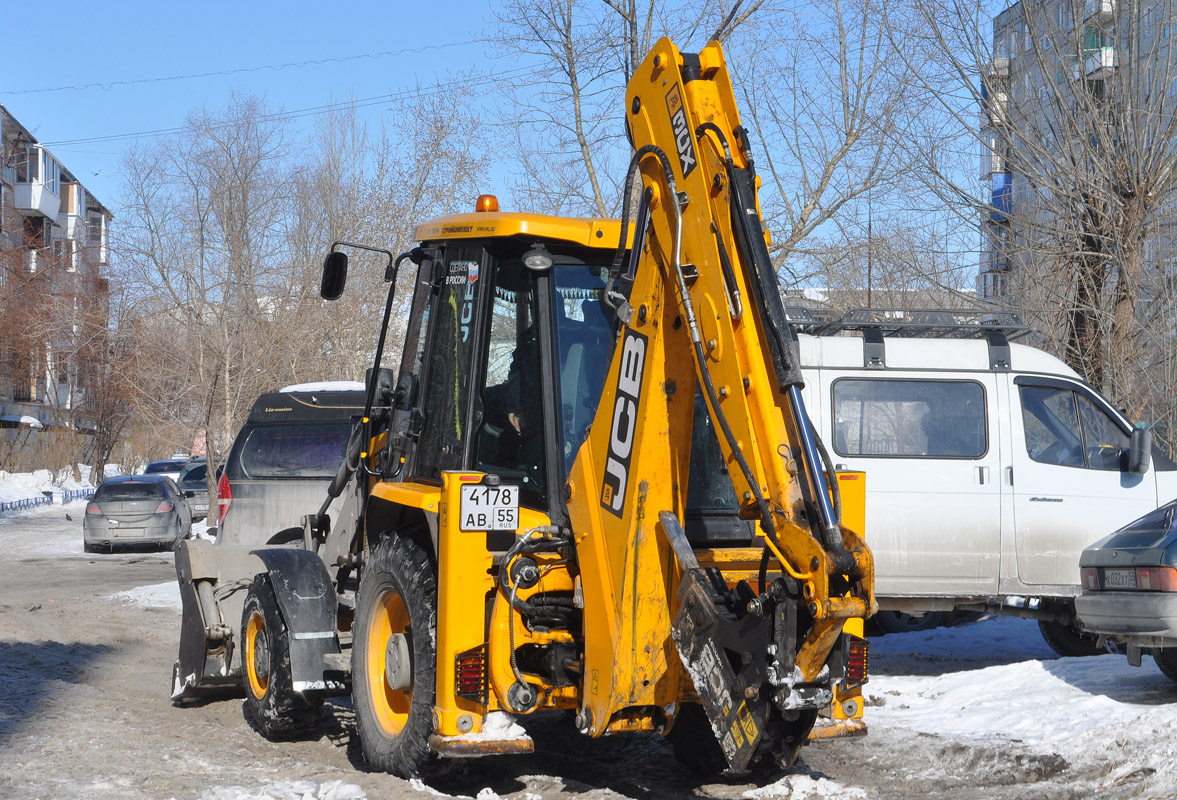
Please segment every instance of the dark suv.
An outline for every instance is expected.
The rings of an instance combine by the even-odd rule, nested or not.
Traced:
[[[296,391],[261,394],[234,442],[219,480],[216,513],[210,509],[210,521],[218,524],[218,544],[259,544],[287,542],[301,536],[301,516],[316,512],[327,495],[327,488],[342,462],[354,421],[362,415],[365,397],[364,391]]]

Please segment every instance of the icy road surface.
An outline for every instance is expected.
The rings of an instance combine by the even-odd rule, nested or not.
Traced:
[[[955,628],[876,638],[872,642],[866,737],[810,745],[793,771],[702,785],[678,766],[668,745],[656,737],[622,736],[593,741],[578,735],[564,714],[521,719],[538,744],[534,755],[458,762],[445,773],[420,782],[367,772],[353,735],[353,714],[345,700],[331,702],[316,736],[293,742],[269,743],[248,723],[239,698],[179,709],[167,700],[179,629],[179,603],[170,553],[85,555],[80,544],[83,503],[0,517],[0,798],[53,800],[75,798],[149,798],[153,800],[345,800],[458,796],[483,799],[542,800],[573,794],[580,798],[847,798],[1113,798],[1164,797],[1177,793],[1177,690],[1146,657],[1144,667],[1135,670],[1120,656],[1060,660],[1042,642],[1034,622],[993,618]]]

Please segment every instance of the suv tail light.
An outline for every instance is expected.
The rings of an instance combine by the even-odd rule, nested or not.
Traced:
[[[218,501],[217,521],[219,526],[227,514],[232,501],[232,495],[229,481],[226,474],[222,473],[217,489]]]

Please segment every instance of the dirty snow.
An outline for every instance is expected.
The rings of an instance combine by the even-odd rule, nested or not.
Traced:
[[[164,583],[137,587],[133,589],[116,593],[111,596],[148,608],[157,608],[182,610],[182,603],[177,580]]]
[[[325,781],[321,784],[308,780],[271,783],[254,790],[239,786],[215,787],[205,790],[201,795],[201,800],[366,800],[367,796],[360,787],[340,780]]]
[[[806,774],[792,774],[785,776],[773,784],[744,792],[742,797],[751,800],[866,800],[867,794],[863,789],[846,787],[834,781],[824,778],[815,779]]]
[[[1066,762],[1049,775],[1054,796],[1086,797],[1104,793],[1105,786],[1150,797],[1177,794],[1177,689],[1146,655],[1142,668],[1131,667],[1122,655],[1059,659],[1042,641],[1035,622],[1010,618],[990,618],[957,627],[872,638],[870,682],[864,687],[868,736],[854,743],[863,766],[851,775],[846,764],[826,775],[806,767],[803,760],[820,761],[823,744],[807,747],[798,768],[763,787],[742,787],[731,796],[757,800],[813,800],[874,798],[879,790],[867,760],[894,758],[899,742],[926,735],[929,747],[958,746],[970,754],[942,767],[934,758],[911,777],[913,787],[992,772],[983,759],[990,752]],[[0,551],[16,574],[27,574],[21,562],[54,559],[94,572],[96,564],[117,564],[120,570],[140,570],[154,563],[152,579],[93,593],[96,614],[78,623],[91,628],[100,618],[103,601],[174,615],[178,625],[180,603],[175,581],[162,581],[171,556],[167,553],[96,558],[82,554],[81,521],[84,501],[64,507],[55,505],[0,516]],[[273,776],[278,782],[237,786],[238,778],[211,777],[198,786],[207,800],[359,800],[368,796],[357,784],[372,780],[364,772],[343,781],[313,780],[312,759],[278,768]],[[423,794],[493,800],[508,792],[474,770],[465,785],[443,782],[402,784],[405,798]],[[61,614],[62,626],[77,615],[53,610],[61,604],[60,587],[33,598],[6,590],[10,626],[29,615]],[[542,786],[545,798],[575,790],[559,762],[554,762],[537,777],[533,767],[508,784],[512,800],[528,800],[518,788]],[[67,666],[93,657],[93,647],[63,629],[57,644],[38,645],[60,654],[60,674],[70,676]],[[0,674],[23,674],[30,669],[28,640],[19,636],[0,648]],[[250,736],[237,704],[208,706],[210,716],[224,708],[232,735]],[[41,691],[85,691],[85,683],[73,678],[31,684]],[[47,472],[38,476],[0,476],[0,487],[33,486],[52,478]],[[76,782],[50,796],[81,796],[87,785]],[[1034,797],[1034,793],[1017,795],[995,791],[994,797]],[[174,644],[170,639],[164,659],[170,667]],[[72,714],[88,705],[84,703],[66,703]],[[22,714],[25,707],[15,703],[7,713]],[[670,758],[666,747],[651,757]],[[159,667],[161,688],[168,681]],[[115,714],[138,714],[129,707]],[[506,718],[493,724],[517,725]],[[166,703],[166,687],[157,690]]]

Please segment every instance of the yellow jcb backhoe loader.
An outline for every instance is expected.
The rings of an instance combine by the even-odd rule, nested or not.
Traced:
[[[743,771],[758,759],[789,765],[835,693],[866,681],[866,642],[843,628],[875,610],[871,553],[858,535],[839,523],[838,480],[805,412],[795,337],[786,322],[759,210],[750,145],[739,120],[719,43],[686,55],[664,38],[627,85],[626,116],[634,152],[624,198],[640,198],[632,227],[628,204],[621,221],[499,212],[493,196],[479,198],[480,211],[444,217],[417,227],[418,247],[388,262],[389,293],[364,415],[332,491],[353,503],[355,526],[333,529],[325,512],[306,518],[305,548],[266,559],[245,600],[239,647],[247,701],[258,720],[299,714],[349,679],[363,753],[372,767],[408,777],[426,769],[432,758],[529,751],[532,743],[518,719],[545,709],[568,709],[585,736],[640,731],[670,735],[677,755],[700,772]],[[416,276],[398,377],[380,368],[398,274],[406,268]],[[322,295],[333,300],[344,291],[349,244],[337,242],[324,267]],[[341,536],[347,555],[326,566],[315,551]]]

